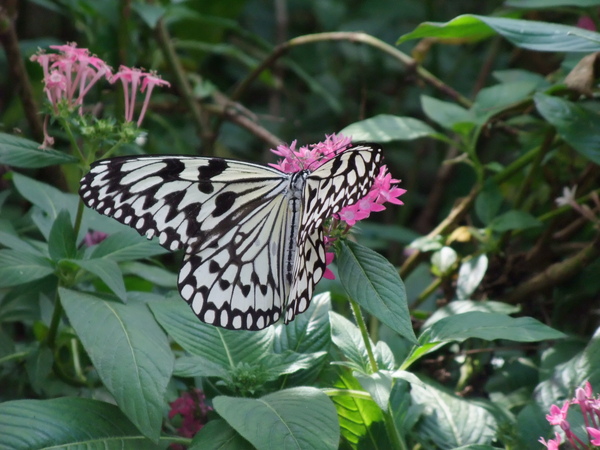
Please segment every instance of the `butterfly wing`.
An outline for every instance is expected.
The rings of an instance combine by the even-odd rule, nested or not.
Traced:
[[[95,163],[81,181],[80,194],[86,205],[131,227],[149,238],[157,236],[161,245],[170,250],[185,249],[184,263],[179,275],[178,285],[181,294],[201,320],[230,329],[261,329],[277,321],[289,293],[289,285],[283,273],[286,248],[285,242],[289,242],[289,222],[291,218],[287,192],[290,176],[272,168],[253,164],[216,158],[201,158],[166,156],[112,158]]]
[[[323,276],[326,266],[322,227],[324,220],[336,213],[346,206],[354,204],[368,193],[380,169],[382,158],[381,147],[375,144],[354,145],[318,168],[308,176],[305,184],[297,243],[292,280],[288,302],[284,305],[286,323],[294,319],[295,315],[303,312],[308,308],[314,288]]]

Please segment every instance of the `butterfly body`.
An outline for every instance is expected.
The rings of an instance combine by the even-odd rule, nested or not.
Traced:
[[[355,145],[313,170],[285,173],[273,168],[245,162],[215,158],[179,156],[141,156],[113,158],[96,162],[81,182],[80,195],[86,205],[131,227],[149,238],[157,237],[161,246],[171,250],[183,249],[185,253],[178,279],[179,291],[198,317],[205,322],[226,328],[258,330],[273,324],[283,315],[286,323],[307,309],[315,286],[325,272],[325,250],[322,226],[324,220],[344,207],[356,202],[368,192],[381,164],[381,148],[371,145]]]

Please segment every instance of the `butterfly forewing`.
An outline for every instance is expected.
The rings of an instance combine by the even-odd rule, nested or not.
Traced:
[[[315,170],[289,174],[265,166],[216,158],[165,156],[120,157],[93,163],[90,171],[81,181],[80,194],[86,205],[131,227],[149,238],[157,237],[161,245],[170,250],[184,249],[185,254],[178,281],[179,291],[198,317],[205,322],[227,328],[258,330],[273,324],[284,312],[286,323],[307,309],[315,286],[325,271],[325,250],[321,226],[324,220],[344,207],[354,203],[368,192],[379,169],[382,151],[378,146],[355,145]]]

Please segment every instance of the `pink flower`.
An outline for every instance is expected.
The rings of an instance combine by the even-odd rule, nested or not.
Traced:
[[[541,443],[545,446],[546,446],[548,450],[559,450],[559,446],[561,441],[560,436],[559,434],[555,432],[555,439],[552,439],[546,442],[544,438],[540,438],[539,441]]]
[[[382,166],[379,173],[376,177],[368,194],[356,202],[341,209],[338,213],[333,215],[333,228],[328,231],[329,236],[325,236],[325,245],[327,250],[333,241],[332,234],[341,235],[347,233],[349,229],[359,221],[368,218],[372,212],[377,212],[385,209],[384,203],[403,204],[399,197],[407,191],[396,186],[399,180],[393,179],[386,166]],[[297,149],[297,141],[293,141],[290,146],[282,145],[271,151],[282,158],[277,164],[269,164],[285,173],[294,173],[303,170],[309,170],[313,171],[336,156],[348,149],[351,144],[351,139],[342,135],[327,135],[324,141]],[[334,253],[326,253],[326,265],[332,264]],[[335,278],[331,270],[326,269],[324,277],[330,279]],[[345,223],[339,225],[339,220]]]
[[[600,430],[599,430],[595,428],[587,427],[587,431],[591,439],[589,443],[596,446],[600,446]]]
[[[335,276],[333,272],[327,267],[326,268],[324,274],[323,273],[323,278],[331,280],[335,280]],[[335,253],[331,252],[327,252],[326,255],[326,266],[328,266],[332,263],[335,257]]]
[[[205,404],[205,395],[202,390],[195,388],[190,391],[184,392],[180,397],[170,404],[171,408],[168,414],[169,419],[173,419],[177,415],[182,416],[182,425],[177,429],[180,436],[191,438],[202,428],[207,421],[207,413],[213,409]]]
[[[101,242],[109,236],[105,233],[100,231],[89,231],[84,237],[84,244],[88,247],[99,244]]]
[[[133,117],[136,98],[138,90],[142,92],[146,91],[146,95],[144,101],[140,114],[137,121],[137,127],[141,125],[144,116],[148,105],[151,93],[155,86],[165,85],[170,87],[170,84],[157,76],[154,72],[146,73],[140,69],[121,66],[118,72],[109,79],[111,83],[121,80],[123,86],[125,98],[125,120],[129,122],[133,121]]]
[[[592,31],[596,31],[596,25],[592,18],[588,16],[584,16],[580,17],[576,25],[577,27],[588,30]]]
[[[570,429],[570,426],[567,420],[567,414],[570,403],[567,399],[563,405],[562,409],[553,404],[550,409],[550,414],[545,417],[551,425],[558,425],[564,430]]]

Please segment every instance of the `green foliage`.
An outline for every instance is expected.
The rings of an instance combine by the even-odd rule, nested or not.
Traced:
[[[346,449],[533,448],[554,432],[544,417],[552,404],[560,404],[587,381],[600,391],[600,344],[597,318],[600,258],[600,137],[596,53],[600,51],[600,33],[574,25],[581,19],[599,25],[598,0],[526,0],[498,2],[405,0],[401,2],[292,2],[279,11],[259,0],[144,2],[38,0],[18,11],[15,33],[5,33],[2,87],[0,162],[4,168],[0,210],[0,449],[63,448],[164,448],[173,442],[191,449],[341,448]],[[131,229],[84,207],[77,194],[80,178],[96,158],[129,154],[194,154],[271,162],[264,149],[297,139],[302,146],[339,130],[357,140],[383,143],[387,166],[407,191],[402,208],[387,203],[387,211],[359,224],[352,238],[336,242],[336,281],[321,281],[309,309],[288,325],[278,324],[258,332],[225,330],[200,322],[176,291],[179,258]],[[107,82],[86,92],[82,103],[63,101],[44,107],[48,119],[34,106],[47,98],[40,68],[26,61],[37,47],[64,43],[59,36],[89,49],[114,67],[124,64],[159,71],[172,87],[153,90],[142,131],[126,117],[122,87]]]

